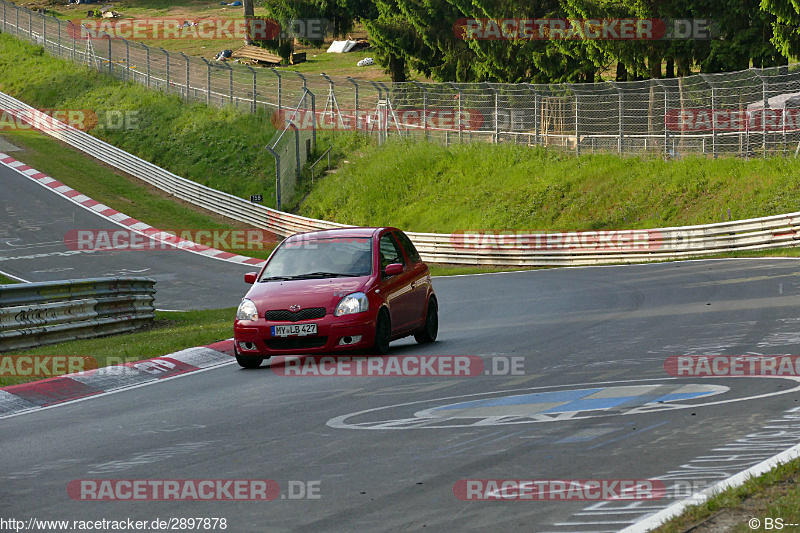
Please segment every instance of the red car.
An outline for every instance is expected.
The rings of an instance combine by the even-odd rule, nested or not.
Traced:
[[[383,355],[388,351],[390,341],[411,335],[420,343],[434,342],[438,331],[438,304],[432,287],[430,272],[408,237],[397,228],[347,228],[297,234],[285,239],[274,251],[260,272],[245,273],[245,281],[253,285],[238,308],[234,328],[236,360],[244,368],[254,368],[273,355],[349,352],[367,350]]]

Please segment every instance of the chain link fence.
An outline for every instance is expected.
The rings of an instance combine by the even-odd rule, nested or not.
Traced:
[[[778,155],[796,155],[800,152],[800,65],[643,81],[576,84],[422,83],[414,82],[389,84],[322,75],[306,75],[281,69],[254,67],[233,62],[210,61],[119,38],[87,38],[77,25],[2,0],[2,31],[40,45],[54,55],[104,71],[120,79],[128,80],[215,106],[232,106],[247,111],[267,111],[278,131],[268,145],[278,164],[276,195],[285,201],[292,196],[300,171],[315,150],[318,132],[358,131],[383,141],[391,136],[420,137],[446,144],[469,142],[510,143],[549,147],[579,154],[589,153],[648,154],[672,157],[694,154],[748,157]]]

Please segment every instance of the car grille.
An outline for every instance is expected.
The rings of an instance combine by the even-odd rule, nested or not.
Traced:
[[[327,343],[328,336],[318,336],[314,337],[280,338],[264,339],[269,349],[276,350],[285,350],[306,349],[322,347]]]
[[[282,321],[295,322],[305,320],[325,318],[326,310],[324,307],[318,307],[316,308],[310,308],[302,309],[296,312],[292,312],[288,310],[277,310],[267,311],[265,314],[265,318],[270,321]]]

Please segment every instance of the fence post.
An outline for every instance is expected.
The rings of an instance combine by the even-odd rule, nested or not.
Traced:
[[[41,13],[42,17],[42,22],[43,30],[42,28],[43,47],[46,51],[47,44],[47,40],[46,19],[46,15],[43,13]]]
[[[319,75],[324,78],[329,83],[329,89],[328,94],[323,112],[321,115],[323,119],[328,109],[328,105],[331,104],[331,113],[330,111],[331,118],[334,118],[335,111],[339,122],[330,129],[333,136],[339,124],[343,125],[343,118],[338,107],[338,103],[335,96],[334,84],[330,77],[323,72]]]
[[[499,129],[499,97],[497,91],[488,83],[482,84],[491,91],[494,96],[494,122],[493,143],[496,144],[498,143]]]
[[[669,130],[667,123],[666,118],[668,110],[668,97],[667,86],[663,81],[659,79],[654,79],[655,83],[659,85],[664,91],[664,132],[664,156],[668,156]]]
[[[3,2],[3,30],[2,28],[3,33],[6,33],[6,2]]]
[[[59,57],[63,57],[62,51],[61,40],[62,40],[61,35],[61,21],[58,19],[56,19],[57,25],[57,44]]]
[[[201,57],[200,59],[206,64],[207,68],[207,89],[206,91],[207,95],[206,102],[209,106],[211,102],[211,65],[209,61]]]
[[[274,68],[269,69],[277,76],[278,80],[278,111],[280,114],[282,107],[282,81],[280,73]]]
[[[288,125],[294,130],[295,136],[295,150],[296,166],[295,170],[296,184],[299,183],[300,177],[300,154],[299,156],[300,149],[299,134],[299,130],[294,123],[290,122]]]
[[[186,100],[189,100],[190,76],[190,62],[188,57],[183,53],[179,52],[181,56],[185,59],[186,65],[185,80]]]
[[[68,24],[72,24],[73,28],[72,35],[72,58],[73,62],[76,62],[76,42],[77,38],[75,34],[76,32],[75,25],[71,22]]]
[[[28,11],[29,33],[29,41],[33,43],[32,28],[32,13],[29,9]]]
[[[163,52],[165,56],[166,62],[166,76],[165,83],[167,92],[169,91],[170,81],[170,56],[169,52],[162,48],[158,48]]]
[[[228,67],[229,71],[229,94],[230,98],[229,99],[232,104],[234,103],[234,99],[233,76],[233,69],[231,65],[226,62],[224,64]]]
[[[151,76],[150,53],[150,49],[143,43],[139,43],[145,48],[146,56],[146,85],[149,89],[150,85]]]
[[[759,71],[762,69],[754,69],[756,74],[762,83],[762,94],[763,104],[761,112],[762,132],[762,146],[763,156],[766,156],[766,137],[767,133],[766,126],[766,114],[769,107],[767,87],[767,80]]]
[[[616,90],[618,94],[618,153],[622,155],[624,148],[624,118],[623,92],[617,82],[608,81]]]
[[[575,128],[575,150],[576,156],[580,156],[580,144],[579,121],[579,94],[575,90],[573,84],[566,84],[573,91],[575,114],[575,120],[574,124]]]
[[[354,105],[355,120],[354,129],[357,131],[360,123],[359,92],[359,86],[357,82],[349,76],[345,78],[354,86],[354,94],[355,98]]]
[[[277,210],[281,210],[281,194],[280,187],[281,183],[280,174],[280,156],[270,147],[267,144],[265,147],[273,156],[275,160],[276,168],[276,206]]]
[[[108,51],[109,75],[113,75],[112,51],[112,40],[110,36],[108,36]]]
[[[244,65],[251,71],[253,78],[253,84],[252,88],[253,92],[252,105],[252,113],[256,113],[257,109],[257,74],[255,70],[249,65]]]
[[[426,141],[429,140],[429,136],[427,116],[427,90],[421,83],[414,81],[413,83],[422,91],[423,97],[423,103],[422,114],[421,119],[423,123],[425,137]]]
[[[539,95],[538,91],[534,85],[525,83],[527,84],[523,84],[534,96],[534,127],[535,131],[534,144],[537,145],[539,144],[540,121],[540,112],[539,114],[540,102]]]
[[[717,135],[715,115],[717,109],[716,102],[716,89],[706,73],[699,73],[702,78],[711,89],[711,113],[712,135],[712,156],[715,160],[717,157]]]
[[[316,154],[317,138],[317,128],[315,108],[316,105],[315,100],[315,96],[312,92],[305,88],[306,93],[311,96],[312,123],[312,152]]]
[[[125,69],[123,71],[124,81],[127,82],[130,78],[130,48],[129,43],[127,39],[123,39],[126,49]]]

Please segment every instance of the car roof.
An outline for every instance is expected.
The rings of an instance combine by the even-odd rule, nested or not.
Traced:
[[[298,237],[307,239],[310,238],[318,238],[322,239],[329,238],[358,237],[372,237],[378,232],[385,229],[393,229],[395,228],[372,227],[348,227],[344,228],[341,228],[300,233],[291,236],[290,239]]]

